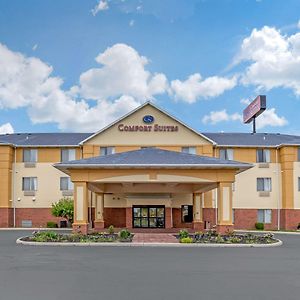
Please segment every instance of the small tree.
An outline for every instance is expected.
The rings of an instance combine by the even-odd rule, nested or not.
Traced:
[[[74,202],[72,198],[64,197],[57,202],[52,204],[52,208],[51,211],[53,216],[58,217],[66,218],[69,223],[73,223],[74,209]]]

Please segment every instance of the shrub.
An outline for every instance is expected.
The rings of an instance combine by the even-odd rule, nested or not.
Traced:
[[[121,240],[126,240],[130,238],[131,238],[132,235],[130,231],[126,229],[122,229],[119,233],[119,236]]]
[[[58,234],[56,232],[50,231],[46,231],[42,232],[36,232],[34,235],[33,240],[39,242],[56,241],[58,238]]]
[[[180,230],[179,234],[179,238],[181,241],[181,239],[189,237],[189,234],[187,230]]]
[[[299,230],[300,228],[300,223],[298,223],[297,230]]]
[[[255,222],[255,228],[258,230],[264,230],[264,223],[257,222],[256,224]]]
[[[108,228],[109,235],[110,234],[114,234],[114,226],[112,225],[111,224]]]
[[[180,243],[193,243],[193,238],[189,237],[185,237],[180,239]]]
[[[218,243],[224,243],[225,241],[223,237],[219,234],[220,235],[217,235],[216,239],[215,237],[215,242]]]
[[[47,228],[57,228],[58,226],[56,222],[50,221],[48,222],[47,223]]]
[[[56,217],[60,217],[65,218],[68,222],[73,223],[74,207],[74,202],[72,198],[62,198],[57,202],[52,204],[52,210],[51,208],[52,215]]]

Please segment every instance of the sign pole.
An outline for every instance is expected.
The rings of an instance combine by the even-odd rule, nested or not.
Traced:
[[[253,117],[253,134],[256,133],[256,117]]]

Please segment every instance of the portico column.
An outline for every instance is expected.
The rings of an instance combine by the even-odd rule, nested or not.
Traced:
[[[193,196],[193,229],[198,230],[202,230],[204,229],[202,211],[202,194],[200,193],[194,193]]]
[[[222,233],[233,230],[232,215],[232,183],[230,182],[219,182],[218,185],[217,189],[218,197],[218,206],[218,221],[217,228],[218,232]]]
[[[74,182],[74,221],[72,226],[73,228],[73,232],[81,233],[83,234],[87,234],[88,232],[88,193],[87,182]]]
[[[96,194],[95,210],[95,214],[94,229],[96,230],[105,228],[104,227],[104,194],[102,193]]]

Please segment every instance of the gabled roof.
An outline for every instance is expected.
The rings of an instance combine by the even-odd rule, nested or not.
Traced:
[[[186,124],[170,114],[156,105],[149,101],[146,102],[135,109],[126,114],[112,123],[93,134],[88,137],[82,141],[81,142],[80,144],[82,144],[96,136],[101,133],[112,127],[119,122],[120,122],[125,119],[129,116],[140,110],[144,107],[148,105],[151,106],[157,110],[171,118],[197,135],[206,140],[210,143],[215,144],[215,142],[208,137],[190,127]]]
[[[63,171],[68,169],[89,168],[95,168],[99,169],[108,168],[184,168],[207,169],[230,169],[245,170],[251,168],[251,164],[235,161],[225,160],[217,158],[179,152],[165,150],[154,148],[146,148],[138,150],[90,158],[72,161],[65,163],[60,163],[53,165],[57,168]]]
[[[250,133],[202,133],[206,136],[215,141],[218,146],[235,146],[248,147],[252,146],[257,147],[255,146],[270,147],[278,147],[282,145],[300,145],[300,136],[291,135],[275,133],[254,133],[256,134]]]
[[[0,135],[0,144],[2,143],[11,144],[17,146],[23,146],[27,147],[36,146],[53,146],[51,147],[58,146],[78,146],[81,141],[91,135],[91,133],[16,133],[14,134],[10,134]]]

